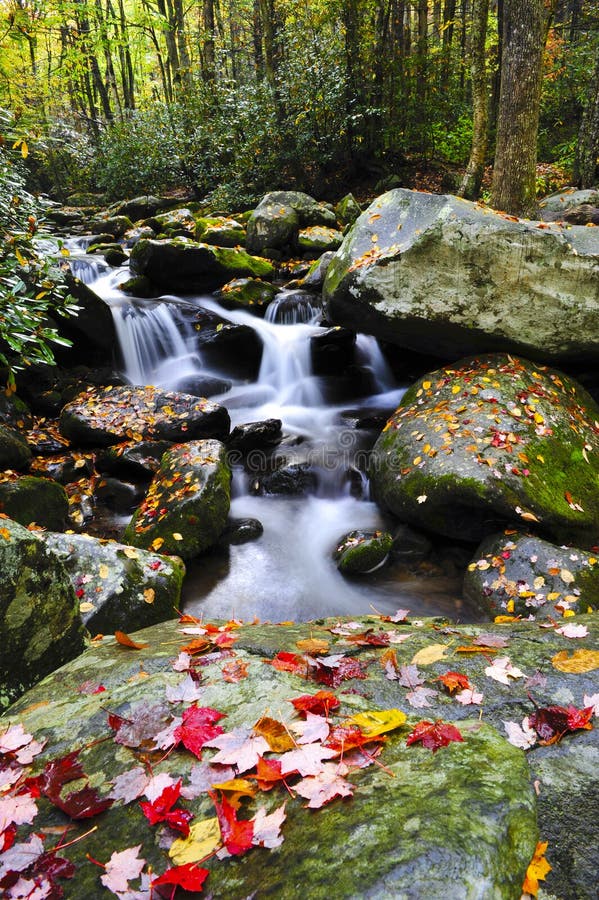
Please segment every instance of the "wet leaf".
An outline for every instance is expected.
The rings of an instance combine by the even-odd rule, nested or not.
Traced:
[[[459,730],[454,726],[441,720],[434,722],[423,720],[417,724],[405,741],[408,746],[418,742],[422,744],[424,748],[431,749],[433,753],[452,742],[463,742],[463,738]]]
[[[271,751],[278,753],[282,753],[293,748],[295,744],[288,731],[282,723],[267,716],[263,716],[253,727],[254,733],[263,737],[267,742]]]
[[[395,729],[402,726],[408,717],[400,709],[389,709],[380,711],[369,711],[355,715],[346,721],[348,725],[357,725],[365,736],[371,738]]]
[[[450,695],[457,693],[459,691],[470,689],[471,686],[468,678],[465,674],[452,671],[449,671],[435,679],[441,682]]]
[[[164,884],[170,884],[178,886],[187,891],[193,891],[198,892],[202,890],[202,885],[210,873],[208,869],[202,868],[192,863],[170,868],[158,878],[154,879],[151,883],[152,887]]]
[[[114,634],[115,638],[120,645],[133,649],[140,650],[150,646],[146,643],[138,643],[133,640],[129,635],[122,631],[117,630]]]
[[[340,768],[337,764],[325,763],[319,773],[312,776],[306,777],[295,786],[296,793],[308,800],[307,808],[317,809],[329,803],[337,797],[353,796],[353,786],[340,775]]]
[[[528,867],[522,889],[522,893],[537,897],[539,886],[539,881],[544,880],[552,868],[545,858],[545,853],[548,846],[548,842],[538,842],[531,862]]]
[[[567,733],[579,730],[591,730],[593,726],[590,721],[593,714],[593,707],[584,708],[580,710],[572,706],[565,707],[557,705],[553,705],[548,707],[540,708],[528,717],[529,724],[537,732],[541,745],[549,745],[558,742]]]
[[[260,735],[256,735],[244,728],[237,728],[230,732],[222,734],[207,742],[207,746],[220,750],[211,760],[211,764],[228,765],[235,766],[240,774],[253,769],[262,755],[270,750],[269,745],[265,738]]]
[[[328,653],[330,646],[329,640],[310,638],[303,640],[296,641],[296,645],[301,652],[311,655],[319,655]]]
[[[235,856],[242,855],[251,848],[254,834],[254,826],[251,820],[238,820],[237,811],[231,803],[223,796],[219,802],[215,793],[210,791],[210,795],[216,810],[223,844],[230,855]]]
[[[224,714],[208,707],[198,707],[194,705],[184,710],[182,718],[182,724],[174,731],[175,741],[180,742],[198,758],[201,759],[201,750],[203,746],[223,734],[224,729],[215,723],[224,718]]]
[[[170,827],[181,832],[186,838],[189,833],[189,822],[194,817],[190,811],[182,808],[173,809],[180,796],[181,790],[181,779],[175,783],[167,786],[155,800],[150,802],[140,801],[141,809],[151,825],[165,821]]]
[[[101,877],[102,884],[115,894],[123,893],[129,890],[129,881],[139,878],[146,863],[145,859],[138,857],[142,844],[117,852],[113,852],[111,857],[105,865],[105,872]]]
[[[303,695],[290,701],[298,712],[308,713],[309,712],[319,715],[328,716],[329,712],[339,707],[340,702],[334,693],[322,690],[313,695]]]
[[[552,666],[560,671],[568,673],[575,673],[580,674],[585,673],[599,669],[599,651],[582,648],[575,650],[570,657],[566,650],[561,651],[551,658]]]
[[[438,661],[444,658],[448,650],[447,646],[443,644],[432,644],[417,652],[410,662],[414,665],[428,665]]]
[[[197,862],[207,857],[221,845],[221,833],[217,816],[191,824],[188,837],[176,839],[168,850],[169,856],[177,866]]]
[[[280,832],[282,825],[286,818],[285,803],[268,815],[264,808],[259,808],[253,820],[254,832],[252,841],[254,846],[260,846],[269,849],[274,849],[282,844],[284,839]]]

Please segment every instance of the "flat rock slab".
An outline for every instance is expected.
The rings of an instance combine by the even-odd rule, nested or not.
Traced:
[[[599,359],[599,233],[594,228],[558,225],[522,220],[452,196],[397,189],[378,197],[353,225],[327,272],[323,291],[331,322],[369,333],[398,345],[451,360],[473,353],[505,350],[546,361]]]
[[[424,376],[410,387],[374,447],[371,462],[371,477],[377,499],[401,520],[444,535],[478,542],[483,536],[500,530],[506,522],[536,530],[544,536],[585,547],[596,545],[599,533],[599,434],[595,422],[599,420],[599,408],[578,383],[561,373],[503,353],[467,359]]]
[[[99,446],[108,446],[131,439],[139,441],[148,440],[187,441],[203,437],[224,437],[229,433],[230,422],[227,410],[212,401],[181,393],[160,390],[151,386],[143,387],[112,387],[91,389],[84,392],[63,408],[60,418],[60,430],[72,443]]]

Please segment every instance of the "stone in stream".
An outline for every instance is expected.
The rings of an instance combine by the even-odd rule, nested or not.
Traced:
[[[373,334],[396,345],[454,360],[467,354],[504,350],[547,361],[599,360],[599,232],[594,228],[560,226],[518,219],[449,195],[436,195],[400,189],[381,195],[356,221],[328,269],[323,291],[328,317],[334,323]]]
[[[356,334],[348,329],[339,326],[335,326],[330,328],[326,328],[314,335],[310,339],[310,347],[313,375],[333,375],[342,374],[347,368],[355,362],[355,354]]]
[[[81,652],[84,647],[84,631],[79,613],[79,603],[64,567],[46,547],[40,537],[10,519],[0,521],[0,566],[2,573],[0,589],[0,709],[4,709],[37,681]]]
[[[340,200],[335,207],[335,213],[339,222],[344,226],[352,224],[360,216],[362,209],[351,192]]]
[[[263,351],[263,344],[256,331],[248,325],[232,322],[221,314],[201,307],[192,309],[190,321],[196,333],[197,345],[204,363],[217,369],[226,369],[227,373],[234,372],[237,376],[254,380],[258,373]]]
[[[111,365],[117,353],[118,343],[114,322],[109,306],[87,285],[67,271],[66,278],[69,289],[79,308],[77,315],[60,321],[60,332],[73,342],[73,347],[63,353],[67,360],[80,358],[82,362],[90,364],[90,360],[97,360],[102,364]]]
[[[176,556],[166,557],[111,541],[102,540],[86,535],[47,533],[42,536],[48,550],[58,558],[66,570],[76,593],[83,622],[92,634],[109,633],[119,630],[128,632],[176,617],[181,605],[181,590],[185,569],[183,562]]]
[[[228,392],[232,386],[232,382],[226,379],[207,375],[199,373],[198,375],[190,375],[176,382],[176,390],[198,397],[210,397],[219,395]]]
[[[124,215],[128,217],[134,222],[155,215],[163,208],[171,203],[171,200],[150,195],[142,195],[129,200],[122,201],[111,208],[116,215]]]
[[[350,716],[401,711],[409,718],[389,731],[376,765],[365,766],[377,744],[368,742],[365,755],[357,752],[344,775],[337,752],[330,760],[349,797],[330,796],[321,808],[311,810],[295,787],[315,787],[332,775],[325,762],[303,784],[299,775],[289,775],[290,795],[281,784],[243,800],[237,817],[250,823],[262,808],[269,814],[285,805],[280,845],[273,850],[257,847],[222,861],[213,855],[202,864],[209,870],[206,891],[224,900],[237,900],[255,893],[291,900],[301,895],[320,900],[362,897],[440,900],[514,900],[519,894],[538,840],[550,840],[547,856],[552,868],[543,884],[546,895],[566,900],[592,900],[599,857],[595,821],[599,729],[579,729],[546,747],[535,741],[527,752],[508,742],[504,721],[515,727],[539,708],[568,702],[579,709],[596,686],[593,670],[561,671],[576,649],[592,655],[599,631],[592,617],[580,617],[590,635],[574,642],[533,622],[453,626],[448,634],[437,618],[397,624],[373,615],[354,620],[332,619],[301,625],[248,625],[204,635],[209,646],[216,636],[232,639],[232,649],[215,648],[202,659],[201,697],[194,704],[226,715],[218,724],[227,733],[251,729],[265,715],[275,715],[292,732],[303,721],[288,700],[324,688],[333,692],[339,705],[327,714],[328,725],[346,724]],[[158,875],[174,863],[163,846],[177,836],[165,832],[160,843],[136,800],[147,784],[139,756],[195,702],[180,699],[195,686],[187,673],[173,670],[172,663],[190,639],[175,622],[166,622],[133,635],[144,647],[135,653],[108,636],[29,692],[11,708],[4,726],[19,725],[36,740],[48,740],[27,773],[38,774],[51,761],[79,748],[84,771],[101,798],[113,793],[118,799],[97,821],[70,822],[69,844],[61,854],[74,862],[74,877],[63,884],[70,900],[99,896],[103,872],[88,857],[107,863],[113,853],[140,845],[139,855]],[[216,808],[207,790],[224,775],[213,763],[215,748],[203,747],[201,763],[180,743],[153,763],[152,774],[182,781],[183,799],[178,805],[194,813],[193,825],[214,817]],[[311,673],[324,666],[288,672],[267,664],[277,653],[298,654],[297,641],[327,640],[331,657],[343,654],[360,659],[359,677],[320,682]],[[367,639],[388,638],[398,665],[409,665],[419,651],[437,650],[435,660],[418,662],[417,676],[428,689],[426,709],[412,706],[414,691],[400,683],[392,663],[385,669],[380,657],[390,649],[368,643]],[[457,726],[462,738],[432,752],[420,744],[407,745],[407,737],[421,719]],[[456,646],[484,647],[486,652],[461,654],[458,670],[482,696],[482,705],[451,696],[437,679],[454,666]],[[40,797],[36,818],[20,828],[20,840],[65,823],[65,815]],[[507,655],[515,672],[508,687],[485,671]],[[106,710],[134,724],[134,729],[119,728],[119,744],[107,721]],[[126,775],[133,788],[128,797],[121,794]],[[281,753],[266,749],[269,759],[279,761]],[[352,636],[365,640],[363,647],[347,641]],[[252,760],[243,777],[254,776]],[[314,741],[316,752],[327,739]],[[87,831],[84,841],[72,840]]]
[[[256,475],[250,486],[251,493],[257,495],[278,494],[292,496],[299,496],[313,493],[318,485],[318,477],[317,473],[309,462],[300,462],[287,465],[283,463],[273,471]],[[246,465],[250,470],[263,460],[256,460],[251,453]]]
[[[65,527],[69,509],[67,495],[63,486],[50,479],[28,475],[17,477],[12,474],[6,474],[0,481],[0,512],[24,526],[34,524],[53,530],[60,530]]]
[[[27,467],[32,457],[31,451],[26,440],[18,431],[4,424],[0,424],[0,470],[12,468],[17,469]]]
[[[118,513],[131,513],[139,504],[143,500],[145,493],[144,487],[134,483],[124,481],[114,477],[106,476],[95,481],[94,488],[95,500],[109,509]]]
[[[81,394],[63,408],[60,417],[60,432],[75,444],[108,446],[130,439],[142,441],[147,440],[189,441],[202,437],[224,438],[229,433],[230,419],[226,409],[209,400],[181,393],[160,390],[152,386],[140,387],[116,387],[111,386],[101,389],[89,389]]]
[[[376,498],[402,521],[454,538],[478,542],[485,535],[499,530],[507,523],[532,527],[545,536],[587,548],[599,542],[599,407],[576,381],[561,373],[505,354],[469,358],[424,376],[409,388],[375,444],[371,461],[371,477]]]
[[[124,534],[124,540],[134,546],[180,556],[184,559],[191,559],[216,543],[225,527],[229,510],[231,473],[227,463],[225,446],[216,440],[204,440],[176,446],[162,456],[160,467],[149,488],[145,499],[134,515]]]
[[[94,220],[90,224],[90,232],[93,234],[101,234],[106,233],[111,235],[115,238],[120,238],[129,230],[133,227],[133,223],[126,215],[116,215],[107,217],[101,216]]]
[[[281,288],[260,279],[252,278],[235,279],[223,286],[217,294],[218,300],[225,309],[243,309],[260,316],[264,316],[266,309],[276,295],[280,292]]]
[[[131,441],[114,445],[97,451],[96,456],[96,467],[99,472],[112,474],[119,477],[145,480],[152,477],[158,470],[163,454],[173,446],[171,441]]]
[[[217,247],[180,238],[157,240],[142,239],[136,243],[131,252],[130,265],[133,274],[145,276],[152,282],[165,290],[196,291],[214,290],[236,277],[257,277],[270,280],[274,274],[274,266],[264,258],[249,255],[244,249]]]
[[[322,310],[320,298],[308,291],[299,289],[281,291],[273,300],[268,311],[268,320],[275,323],[288,325],[302,323],[309,323]]]
[[[246,518],[242,519],[229,519],[228,523],[219,540],[219,545],[223,546],[234,545],[239,545],[259,539],[262,535],[264,530],[262,523],[257,519],[253,518]]]
[[[297,243],[298,251],[309,258],[319,257],[324,252],[337,250],[341,244],[344,236],[335,228],[320,225],[308,227],[300,230],[297,237]]]
[[[329,251],[319,256],[310,267],[308,271],[302,278],[297,280],[297,286],[319,293],[322,289],[328,268],[335,255],[334,251]]]
[[[379,531],[366,532],[355,530],[342,537],[332,555],[341,574],[367,574],[382,566],[388,558],[394,541],[390,533]]]
[[[559,547],[532,535],[509,530],[504,533],[490,536],[477,549],[465,575],[463,593],[471,607],[489,616],[504,614],[540,617],[557,617],[566,614],[590,612],[599,606],[599,559],[592,553],[573,547]]]
[[[260,253],[266,249],[286,249],[294,242],[301,227],[317,226],[336,227],[336,218],[333,212],[306,194],[294,191],[275,191],[265,195],[251,215],[247,224],[247,235],[246,246],[251,253]]]
[[[282,420],[273,418],[256,422],[249,422],[237,426],[232,430],[227,442],[229,452],[245,453],[257,449],[274,446],[282,440]]]
[[[245,244],[246,234],[246,230],[244,226],[235,219],[227,217],[208,217],[196,219],[196,239],[210,245],[232,248]]]
[[[37,456],[33,461],[30,468],[31,474],[51,479],[65,485],[85,477],[90,478],[94,473],[94,457],[92,453],[86,454],[70,452],[50,457]]]

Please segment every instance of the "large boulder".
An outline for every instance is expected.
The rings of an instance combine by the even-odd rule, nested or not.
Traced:
[[[217,296],[222,306],[227,309],[243,309],[263,317],[268,306],[281,289],[269,282],[258,279],[242,278],[244,279],[235,279],[222,287]]]
[[[109,386],[103,389],[88,389],[64,407],[60,416],[60,429],[62,434],[74,443],[98,446],[108,446],[132,439],[140,441],[146,440],[186,441],[202,437],[225,437],[229,431],[230,420],[226,409],[209,400],[181,393],[162,391],[152,386],[140,387]]]
[[[260,253],[267,249],[288,249],[293,243],[301,227],[320,226],[336,227],[336,216],[331,210],[320,204],[310,196],[301,192],[289,191],[274,191],[264,196],[248,220],[246,246],[251,253]]]
[[[48,478],[26,475],[19,477],[9,474],[0,481],[0,512],[24,526],[34,524],[53,530],[59,531],[65,527],[69,509],[68,499],[64,487],[60,484]]]
[[[191,559],[217,542],[225,527],[229,510],[231,473],[227,462],[225,446],[218,441],[206,440],[176,446],[162,457],[161,465],[150,486],[145,499],[134,515],[124,534],[125,541],[136,547],[159,550],[164,553],[178,555],[185,559]]]
[[[593,228],[567,227],[521,220],[449,195],[442,196],[400,189],[383,194],[358,218],[328,269],[323,291],[331,321],[373,334],[400,346],[453,360],[472,353],[504,350],[543,360],[599,359],[599,232]]]
[[[250,255],[243,249],[218,247],[182,239],[147,240],[143,239],[136,243],[131,252],[130,265],[133,273],[145,276],[153,283],[166,290],[195,291],[214,290],[236,277],[255,277],[269,279],[274,276],[274,268],[268,260]]]
[[[572,186],[541,200],[538,205],[538,215],[540,220],[549,222],[561,221],[576,225],[599,224],[599,190],[595,189],[578,190]]]
[[[131,221],[136,222],[141,219],[156,215],[159,210],[164,208],[173,202],[171,200],[150,195],[143,195],[132,199],[123,201],[115,205],[112,209],[114,214],[127,216]]]
[[[75,299],[79,308],[77,315],[60,321],[60,332],[73,342],[73,347],[61,354],[70,360],[80,358],[82,362],[90,363],[95,361],[109,365],[113,364],[118,351],[118,340],[110,307],[87,285],[69,271],[65,276],[71,294]]]
[[[197,345],[204,365],[253,380],[257,377],[263,351],[263,343],[257,332],[249,325],[233,322],[217,313],[200,306],[192,308],[189,320],[196,333]]]
[[[181,560],[175,556],[166,557],[114,542],[102,540],[86,535],[47,533],[43,538],[48,549],[60,559],[68,574],[79,602],[82,620],[92,634],[113,632],[119,630],[128,632],[175,617],[181,605],[181,590],[185,569]]]
[[[318,257],[325,252],[329,252],[338,249],[342,242],[343,238],[342,233],[335,228],[324,226],[310,226],[299,231],[297,241],[298,250],[303,253],[304,256],[309,258]]]
[[[104,867],[112,855],[139,846],[139,859],[153,867],[155,878],[176,862],[200,860],[209,873],[205,888],[212,896],[232,900],[256,894],[291,900],[301,894],[317,900],[363,897],[441,900],[516,900],[538,841],[550,840],[547,855],[552,871],[542,871],[544,896],[570,900],[594,899],[599,856],[595,828],[599,728],[579,728],[544,746],[534,731],[517,731],[523,718],[540,709],[565,703],[580,708],[596,686],[591,664],[568,667],[573,641],[533,622],[444,628],[438,619],[396,625],[375,615],[299,625],[202,625],[191,634],[170,621],[133,635],[141,650],[122,647],[111,636],[94,643],[85,655],[40,683],[12,707],[5,722],[46,743],[25,774],[65,771],[64,755],[76,750],[96,801],[112,796],[115,803],[96,820],[71,821],[43,796],[18,835],[22,843],[69,824],[69,838],[60,854],[73,862],[72,878],[61,883],[70,900],[101,896]],[[328,689],[320,703],[327,716],[306,751],[314,774],[290,773],[282,784],[275,779],[281,755],[306,725],[289,700]],[[169,821],[191,812],[196,845],[163,826],[151,827],[139,806],[152,774],[156,791],[181,779],[182,794]],[[337,753],[323,765],[329,728],[364,713],[353,740],[380,722],[389,727],[379,758],[371,765],[378,744],[368,741],[364,750]],[[458,728],[460,738],[435,750],[406,740],[420,719]],[[229,737],[216,739],[237,764],[223,769],[201,731],[201,717],[213,726],[220,714],[218,725]],[[214,801],[221,805],[222,834],[233,848],[231,826],[238,819],[237,838],[247,843],[225,858],[210,852],[221,844]],[[591,659],[599,630],[590,617],[583,617],[590,634],[576,642],[576,650]],[[207,655],[191,658],[179,652],[192,640],[205,642]],[[23,804],[35,788],[30,782],[5,791],[9,801],[20,789]],[[256,778],[257,757],[268,759],[269,777]],[[137,855],[135,851],[113,859],[112,872]],[[311,656],[328,645],[330,667]],[[31,857],[5,856],[28,872]],[[261,810],[279,813],[260,831]],[[223,800],[236,788],[245,792],[222,810]],[[203,846],[197,828],[205,836],[216,826],[216,840]],[[266,847],[252,846],[252,835],[266,834]],[[214,789],[239,774],[246,781]],[[261,724],[263,738],[251,729],[266,715]],[[439,681],[450,670],[460,678]],[[139,880],[131,875],[131,889],[137,891]]]
[[[27,467],[32,457],[31,451],[25,438],[16,430],[3,424],[0,424],[0,470],[11,468],[19,469]]]
[[[204,243],[217,246],[230,248],[245,244],[246,236],[246,228],[235,219],[224,217],[209,217],[196,219],[196,238]]]
[[[0,641],[2,648],[0,656],[0,709],[4,709],[26,690],[47,674],[82,652],[84,645],[84,631],[79,613],[79,603],[64,567],[54,555],[49,552],[40,538],[12,520],[3,517],[0,521],[0,566],[2,573],[0,584]]]
[[[599,429],[599,409],[590,396],[572,379],[556,371],[508,355],[499,354],[462,361],[427,375],[410,387],[373,448],[371,475],[376,498],[401,520],[447,536],[477,541],[508,523],[533,527],[542,534],[586,548],[599,542]]]

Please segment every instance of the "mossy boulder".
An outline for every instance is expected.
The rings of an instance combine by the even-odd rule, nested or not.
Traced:
[[[592,553],[573,547],[556,546],[533,535],[508,530],[504,533],[490,536],[479,546],[468,568],[464,581],[464,597],[471,608],[477,608],[491,616],[502,614],[541,617],[587,612],[591,612],[599,606],[599,559]]]
[[[341,245],[343,238],[341,232],[334,228],[323,226],[312,226],[300,230],[297,239],[297,246],[299,251],[305,255],[317,257],[325,252],[335,250]]]
[[[116,215],[118,216],[99,217],[90,223],[90,232],[93,234],[110,234],[115,238],[121,238],[127,231],[133,227],[133,223],[129,217],[124,215]]]
[[[176,446],[162,457],[160,468],[153,480],[144,501],[134,515],[124,534],[125,541],[136,547],[159,550],[164,553],[178,555],[185,559],[191,559],[216,543],[225,527],[230,505],[230,489],[231,473],[227,463],[225,446],[218,441],[206,440]]]
[[[65,527],[69,509],[67,495],[63,486],[47,478],[26,475],[19,477],[8,477],[0,482],[0,512],[24,526],[34,523],[49,529],[58,531]]]
[[[32,457],[31,451],[25,438],[17,430],[0,423],[0,469],[4,470],[9,468],[20,469],[27,467]]]
[[[247,247],[250,252],[259,253],[267,248],[281,250],[288,249],[296,238],[300,228],[314,226],[336,227],[336,218],[334,213],[327,207],[319,203],[313,198],[301,192],[289,191],[275,191],[264,196],[249,218],[247,225]]]
[[[335,255],[333,251],[328,251],[319,256],[311,265],[309,270],[305,276],[297,281],[297,285],[305,289],[317,292],[321,291],[323,286],[327,271]]]
[[[143,224],[153,228],[156,233],[166,235],[172,237],[179,235],[187,235],[194,238],[196,226],[196,221],[193,212],[188,208],[184,207],[159,214],[153,216],[147,219],[143,220]]]
[[[382,195],[360,216],[345,239],[327,273],[323,293],[331,322],[367,332],[402,347],[452,360],[471,354],[501,350],[544,361],[586,360],[595,361],[599,358],[599,232],[592,228],[546,224],[517,219],[459,198],[398,189]]]
[[[538,839],[551,839],[547,854],[552,868],[543,884],[547,895],[565,900],[592,900],[598,856],[594,815],[599,730],[580,730],[547,747],[536,745],[526,752],[508,743],[504,723],[533,713],[533,699],[542,707],[561,702],[580,706],[593,681],[592,674],[559,672],[551,660],[572,642],[529,621],[506,625],[444,627],[439,619],[397,625],[369,615],[355,620],[322,620],[304,625],[247,625],[227,633],[236,640],[227,656],[210,654],[201,669],[203,692],[196,705],[224,712],[223,729],[250,728],[265,714],[281,720],[288,729],[298,720],[289,699],[323,688],[312,679],[267,665],[277,652],[298,653],[297,641],[314,638],[329,641],[331,655],[346,654],[358,659],[364,676],[330,687],[341,704],[327,718],[335,725],[358,713],[401,709],[409,720],[388,733],[377,765],[352,769],[347,776],[354,796],[333,799],[320,809],[305,809],[306,802],[280,786],[241,801],[238,818],[249,821],[260,808],[277,809],[286,801],[281,845],[273,850],[254,848],[242,856],[203,861],[210,873],[205,887],[216,897],[234,900],[257,892],[290,900],[300,893],[315,899],[371,897],[516,900]],[[101,797],[110,794],[115,778],[151,760],[152,772],[182,779],[184,805],[198,823],[216,814],[207,789],[223,774],[210,764],[215,750],[204,748],[201,768],[192,754],[181,747],[168,754],[149,751],[154,735],[183,713],[191,701],[168,704],[166,695],[189,678],[171,665],[189,638],[176,623],[162,623],[133,636],[147,646],[135,653],[106,636],[78,659],[46,679],[12,707],[4,722],[22,725],[35,739],[48,741],[29,771],[35,775],[48,763],[78,748],[83,769]],[[90,832],[90,821],[70,822],[69,845],[61,854],[74,861],[75,876],[65,884],[70,900],[83,900],[101,891],[101,871],[89,858],[107,862],[113,853],[141,844],[139,855],[161,873],[172,864],[165,848],[175,835],[152,830],[135,800],[119,800],[94,823],[101,826]],[[389,649],[347,640],[359,634],[391,638],[398,665],[410,665],[416,653],[434,645],[446,658],[417,663],[420,677],[430,690],[428,710],[415,709],[407,699],[411,689],[389,679],[380,659]],[[484,696],[483,705],[466,706],[446,692],[436,679],[456,665],[451,655],[459,644],[474,646],[477,639],[486,652],[462,654],[458,668]],[[420,718],[455,724],[464,739],[432,752],[423,746],[405,744],[408,734]],[[506,642],[513,666],[538,679],[532,689],[523,676],[504,686],[484,673],[491,663],[487,641]],[[148,721],[147,744],[137,749],[116,742],[107,721],[106,710],[134,722]],[[19,839],[65,822],[65,817],[41,797],[35,821],[20,829]],[[236,683],[223,680],[223,666],[231,663],[246,666],[246,676]],[[598,632],[590,617],[584,617],[596,640]],[[299,776],[290,777],[291,792]],[[84,841],[72,840],[87,831]]]
[[[47,533],[43,537],[46,546],[63,564],[69,576],[78,600],[81,617],[91,634],[111,633],[117,630],[128,632],[175,617],[181,605],[181,589],[186,567],[177,556],[166,557],[111,541],[102,540],[86,535]]]
[[[162,391],[152,386],[142,387],[109,386],[103,389],[89,389],[78,396],[64,407],[60,416],[60,432],[75,444],[107,446],[131,439],[140,441],[149,440],[184,441],[204,437],[223,437],[228,434],[230,422],[226,409],[211,401],[182,393]]]
[[[153,240],[143,239],[136,243],[131,252],[130,265],[133,273],[145,276],[158,286],[165,289],[187,291],[214,290],[236,277],[256,277],[270,279],[274,274],[274,267],[268,260],[248,254],[244,249],[219,247],[178,239]]]
[[[242,278],[233,280],[222,287],[218,294],[218,298],[222,306],[227,309],[243,309],[258,315],[263,316],[268,306],[281,289],[271,283],[256,278]]]
[[[232,248],[245,244],[246,234],[246,230],[244,226],[234,219],[222,217],[216,217],[212,218],[200,218],[196,220],[196,238],[206,244]]]
[[[26,402],[14,393],[9,396],[4,392],[0,394],[0,424],[19,430],[31,428],[33,424],[33,419],[32,414]]]
[[[167,199],[161,198],[151,195],[144,195],[120,202],[113,207],[115,213],[129,217],[134,222],[155,215],[158,211],[172,202]]]
[[[2,650],[0,657],[0,710],[5,708],[36,682],[81,652],[84,647],[84,631],[79,613],[79,603],[64,567],[56,557],[48,551],[41,538],[10,519],[2,519],[0,530],[0,566],[2,573],[0,584],[0,639]]]
[[[349,193],[342,198],[335,206],[335,213],[339,222],[344,226],[352,224],[360,215],[362,211],[360,206],[353,195]]]
[[[562,373],[512,356],[496,354],[467,359],[424,376],[407,390],[396,413],[389,419],[372,452],[371,475],[376,498],[402,521],[448,536],[477,542],[487,534],[501,530],[505,523],[532,527],[543,536],[587,548],[599,542],[599,437],[594,422],[599,420],[599,408],[579,384]]]
[[[341,539],[333,554],[334,559],[340,572],[344,574],[366,574],[380,567],[387,559],[392,548],[393,540],[391,534],[379,531],[370,532],[352,531]]]

